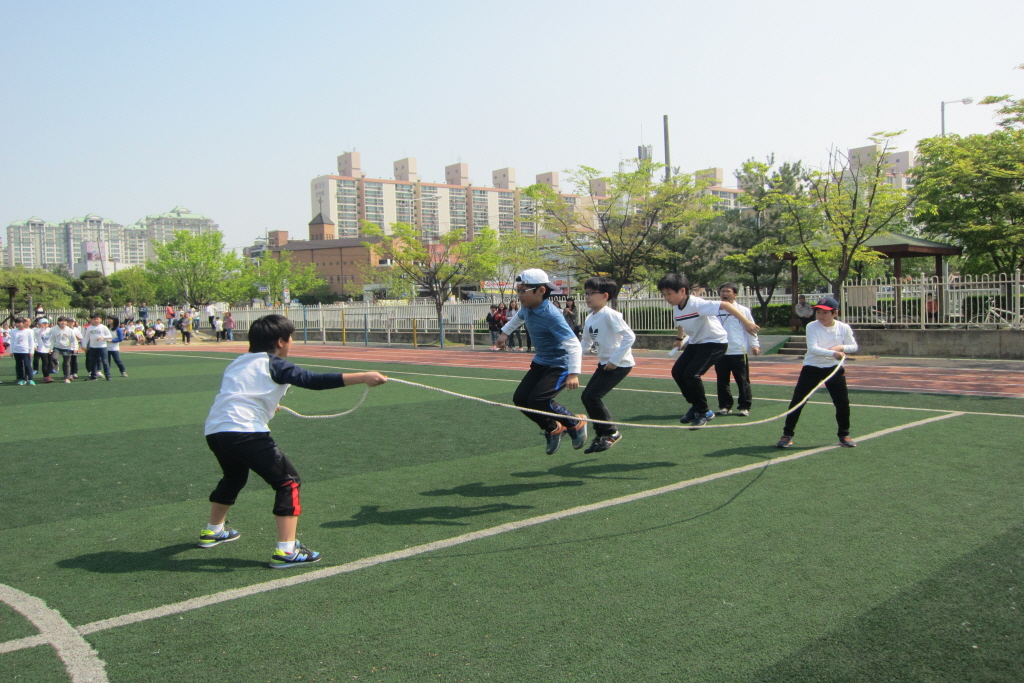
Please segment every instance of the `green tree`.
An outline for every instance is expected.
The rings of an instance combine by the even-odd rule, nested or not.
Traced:
[[[318,275],[315,265],[311,263],[303,265],[294,263],[293,253],[280,252],[278,257],[265,257],[253,262],[246,262],[237,281],[240,290],[231,298],[235,300],[261,298],[266,294],[257,291],[261,285],[267,288],[266,296],[273,299],[281,298],[284,288],[289,289],[292,297],[297,298],[326,284],[325,280]]]
[[[375,224],[363,222],[364,235],[380,237],[380,242],[376,244],[365,242],[365,246],[381,257],[390,261],[390,265],[377,268],[373,280],[396,288],[405,283],[423,292],[434,301],[438,318],[439,328],[443,330],[443,308],[448,298],[459,288],[494,275],[498,262],[496,231],[489,229],[479,230],[472,241],[464,241],[464,230],[453,230],[442,235],[440,240],[428,244],[421,240],[419,231],[411,225],[400,222],[391,224],[391,234],[387,235]],[[443,334],[439,343],[444,344]]]
[[[232,251],[225,251],[221,233],[215,232],[203,235],[196,235],[187,231],[177,231],[173,240],[165,244],[154,243],[156,259],[147,264],[147,271],[155,276],[158,286],[177,302],[204,305],[217,301],[237,290],[242,264],[241,258]]]
[[[886,158],[898,133],[879,133],[868,139],[875,143],[875,151],[866,158],[852,158],[836,149],[831,150],[826,168],[805,173],[806,195],[797,196],[778,189],[770,192],[766,198],[778,206],[786,223],[787,242],[793,244],[798,266],[811,269],[830,285],[835,296],[842,297],[842,286],[848,278],[855,262],[871,265],[882,257],[864,244],[875,236],[885,234],[903,223],[908,207],[909,193],[894,185]]]
[[[72,288],[67,279],[45,269],[28,269],[21,266],[0,269],[0,290],[8,296],[9,316],[14,317],[18,311],[30,309],[33,305],[42,303],[45,308],[60,308],[69,305]]]
[[[524,191],[537,201],[537,216],[547,230],[557,235],[578,278],[604,272],[621,286],[649,279],[648,270],[653,262],[667,255],[666,241],[692,230],[697,221],[711,216],[713,199],[702,192],[707,183],[698,183],[690,175],[676,174],[663,181],[659,170],[665,166],[646,160],[634,160],[633,167],[605,178],[595,169],[584,166],[569,172],[569,182],[583,199],[573,204],[544,185],[533,185]]]
[[[1024,266],[1024,101],[1002,96],[986,98],[982,103],[1003,103],[998,112],[1001,129],[985,135],[935,137],[920,141],[916,167],[912,171],[915,179],[913,220],[927,234],[942,241],[950,240],[965,249],[961,270],[968,273],[1010,272]]]
[[[497,263],[494,276],[498,283],[499,294],[503,300],[507,289],[510,294],[514,287],[513,283],[516,275],[528,268],[540,268],[546,271],[550,271],[557,267],[556,262],[550,255],[556,250],[551,241],[538,236],[525,235],[517,231],[500,237],[497,247]]]
[[[785,162],[776,169],[774,155],[770,155],[765,163],[749,159],[736,174],[739,186],[744,192],[740,197],[740,202],[749,209],[728,212],[725,239],[734,252],[723,259],[737,275],[737,280],[755,290],[760,307],[760,321],[767,321],[769,306],[780,281],[788,268],[788,263],[777,256],[786,246],[788,224],[786,215],[778,201],[778,195],[785,195],[799,201],[807,195],[803,180],[804,172],[801,162]]]
[[[99,311],[103,314],[107,313],[105,309],[112,307],[112,301],[113,291],[108,278],[97,271],[86,271],[71,283],[74,291],[72,298],[72,305],[83,310],[86,315]]]
[[[144,266],[134,266],[114,273],[107,277],[112,291],[112,301],[115,306],[123,306],[128,300],[138,304],[145,302],[155,302],[157,293],[152,274],[148,272]]]

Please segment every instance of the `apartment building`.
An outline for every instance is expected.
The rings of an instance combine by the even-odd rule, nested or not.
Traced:
[[[164,214],[150,215],[128,226],[95,214],[89,214],[57,223],[51,223],[37,217],[11,223],[7,228],[6,265],[11,266],[20,265],[30,268],[46,268],[61,266],[77,274],[86,270],[97,270],[111,272],[144,263],[155,256],[153,242],[166,243],[172,240],[175,231],[186,230],[195,234],[205,234],[220,229],[213,220],[179,206]]]
[[[452,230],[463,229],[470,240],[477,231],[487,227],[503,235],[518,232],[529,235],[536,235],[539,227],[533,219],[536,204],[517,187],[515,168],[505,168],[492,171],[491,186],[475,185],[471,182],[468,163],[457,163],[445,167],[445,183],[424,182],[419,176],[416,158],[407,158],[393,162],[394,179],[365,178],[359,152],[348,152],[337,157],[338,175],[321,175],[311,181],[311,215],[323,217],[334,225],[337,239],[359,236],[362,221],[373,223],[387,231],[392,223],[403,222],[417,227],[426,240],[436,239]],[[550,172],[536,176],[536,183],[547,184],[559,193],[559,173]],[[573,204],[579,199],[573,195],[562,195]]]
[[[744,208],[739,198],[743,193],[743,189],[724,187],[724,169],[719,167],[704,169],[695,172],[695,178],[696,182],[711,181],[704,193],[716,197],[713,206],[716,210],[728,210]]]

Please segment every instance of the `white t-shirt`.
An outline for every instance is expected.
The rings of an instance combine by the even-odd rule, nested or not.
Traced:
[[[108,341],[112,339],[112,332],[104,325],[101,324],[96,326],[90,326],[85,329],[83,336],[83,346],[86,348],[106,348],[108,345]]]
[[[631,352],[631,348],[636,338],[635,334],[628,325],[619,311],[613,309],[609,306],[605,306],[598,311],[590,313],[585,321],[583,329],[584,343],[589,346],[596,345],[598,350],[598,361],[600,365],[610,363],[620,367],[631,367],[635,365],[635,361]]]
[[[823,368],[833,367],[840,362],[833,357],[834,352],[829,349],[834,346],[843,345],[843,353],[855,353],[858,349],[858,345],[854,337],[851,327],[846,323],[836,320],[832,326],[826,327],[816,320],[808,324],[806,328],[806,336],[807,350],[803,364]]]
[[[688,337],[687,344],[716,343],[728,343],[728,337],[718,318],[721,303],[717,301],[709,301],[702,298],[690,295],[683,308],[676,306],[672,308],[676,328],[682,327],[683,333]]]
[[[720,309],[718,316],[727,334],[729,344],[725,355],[751,355],[754,348],[760,348],[758,337],[750,334],[745,330],[740,320],[728,312]],[[743,314],[747,319],[753,321],[752,313],[750,309],[737,303],[733,303]]]

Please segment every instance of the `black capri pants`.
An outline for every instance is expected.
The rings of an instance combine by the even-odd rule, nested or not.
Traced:
[[[554,399],[564,386],[568,375],[568,369],[561,367],[540,365],[533,361],[529,370],[514,393],[513,400],[515,406],[565,415],[565,418],[556,418],[524,411],[524,415],[536,423],[545,432],[551,432],[559,422],[569,429],[576,429],[581,421],[574,418],[569,410],[557,403]]]
[[[247,483],[250,469],[265,480],[276,492],[273,514],[277,516],[297,516],[301,514],[301,508],[299,492],[301,482],[297,472],[288,459],[267,432],[219,432],[206,437],[209,446],[215,455],[223,471],[223,476],[209,498],[210,502],[229,506],[234,504],[239,493]]]

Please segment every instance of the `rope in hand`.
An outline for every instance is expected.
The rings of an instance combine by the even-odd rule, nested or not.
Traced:
[[[684,429],[689,430],[719,428],[746,427],[768,423],[782,418],[803,407],[818,389],[838,373],[845,363],[845,356],[839,362],[830,374],[822,380],[795,405],[779,415],[756,421],[729,424],[709,425],[694,427],[687,425],[658,425],[598,420],[587,418],[590,423],[630,427],[660,429]],[[390,377],[388,381],[421,388],[498,407],[506,408],[563,419],[572,416],[496,402],[431,386]],[[339,417],[352,413],[363,403],[370,387],[367,386],[362,396],[354,407],[344,412],[330,415],[304,415],[284,406],[279,408],[298,417],[308,419],[319,419]]]

